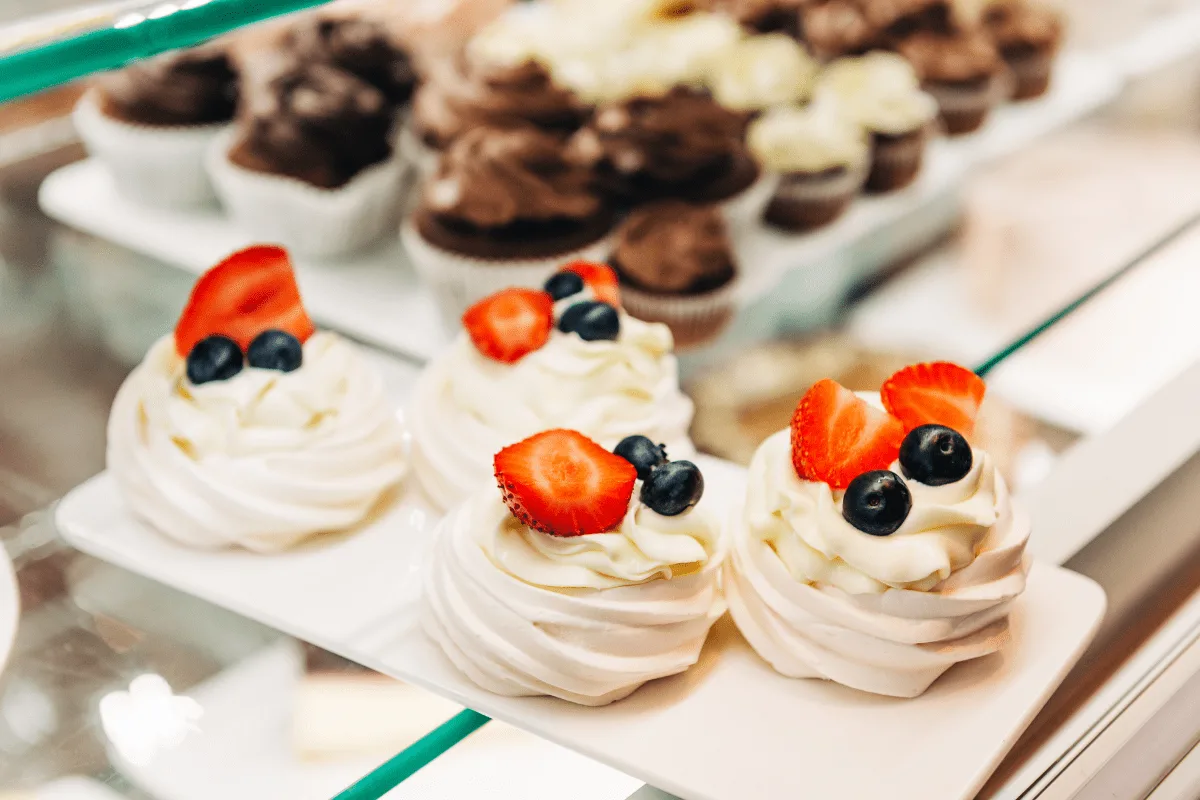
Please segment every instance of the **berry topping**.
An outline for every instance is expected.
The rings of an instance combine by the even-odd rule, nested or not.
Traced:
[[[529,353],[538,350],[547,342],[553,325],[553,302],[546,292],[532,289],[510,288],[487,297],[468,308],[462,318],[463,325],[478,351],[489,358],[505,363],[515,363]]]
[[[619,314],[615,307],[605,302],[585,301],[570,306],[562,315],[558,324],[559,330],[565,333],[575,333],[586,341],[616,340],[620,332]]]
[[[628,461],[636,468],[639,479],[646,481],[655,467],[665,464],[668,460],[664,445],[655,443],[647,437],[640,435],[634,435],[624,438],[614,449],[614,453]]]
[[[676,516],[696,505],[701,498],[704,490],[704,479],[698,467],[690,461],[682,460],[667,463],[654,469],[644,483],[641,492],[641,500],[650,509],[664,516]]]
[[[579,433],[568,430],[549,430],[503,449],[494,458],[495,474],[506,504],[514,516],[525,525],[548,534],[568,537],[609,531],[619,526],[627,511],[637,474],[633,465]]]
[[[884,383],[881,392],[882,402],[889,412],[903,423],[907,431],[926,424],[944,425],[970,438],[973,433],[975,421],[986,390],[983,380],[969,370],[949,362],[935,362],[912,365],[897,372]]]
[[[544,284],[544,290],[556,301],[566,298],[583,291],[584,287],[584,280],[578,273],[562,271],[551,276]]]
[[[866,471],[887,468],[897,456],[904,432],[899,421],[885,413],[873,408],[849,390],[829,378],[815,383],[799,402],[791,423],[792,460],[798,475],[804,479],[828,483],[834,489],[844,489],[857,476]]]
[[[597,300],[608,303],[615,307],[620,307],[619,279],[616,273],[609,265],[601,263],[584,261],[575,261],[564,266],[563,271],[579,275],[592,292]]]
[[[906,478],[931,486],[939,486],[955,482],[965,477],[972,467],[973,459],[971,448],[965,438],[955,430],[939,425],[922,425],[909,432],[900,446],[899,459],[901,470]]]
[[[190,353],[197,343],[206,337],[217,334],[231,338],[244,351],[259,333],[269,329],[286,331],[303,343],[315,330],[303,306],[291,263],[286,251],[277,246],[259,245],[235,253],[207,271],[195,285],[175,329],[176,350],[181,356]]]
[[[277,330],[267,330],[257,336],[250,345],[247,351],[247,361],[251,367],[289,372],[296,370],[302,365],[303,351],[301,343],[288,332]]]
[[[859,530],[873,536],[887,536],[899,529],[909,514],[912,504],[911,494],[899,476],[889,470],[874,470],[859,475],[848,486],[842,500],[844,519]]]
[[[243,369],[243,354],[237,343],[228,337],[221,335],[211,335],[197,342],[186,358],[186,373],[188,379],[194,386],[214,381],[226,380],[238,374]]]

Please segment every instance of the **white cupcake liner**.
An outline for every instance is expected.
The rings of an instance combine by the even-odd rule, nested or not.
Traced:
[[[434,245],[421,236],[410,217],[401,225],[401,238],[405,249],[417,273],[432,292],[448,330],[457,330],[463,312],[471,305],[489,295],[509,287],[541,288],[545,281],[565,263],[576,260],[603,261],[611,250],[613,235],[609,233],[587,246],[542,259],[485,259],[450,252]]]
[[[760,167],[760,174],[751,185],[736,195],[717,204],[728,226],[732,229],[743,227],[759,222],[767,205],[773,196],[781,178],[777,173],[768,172]]]
[[[192,208],[216,204],[217,197],[205,167],[205,155],[213,140],[228,128],[229,124],[213,124],[190,126],[153,126],[133,124],[109,117],[101,111],[95,90],[88,90],[72,111],[74,124],[88,151],[107,166],[121,195],[133,202],[149,206],[172,208]]]
[[[327,258],[349,254],[394,233],[405,188],[403,163],[396,148],[386,161],[368,167],[343,186],[335,189],[318,188],[295,178],[252,171],[234,164],[227,158],[233,131],[226,131],[213,140],[207,155],[207,167],[218,195],[235,222],[257,239],[280,243],[302,257]]]
[[[664,323],[671,329],[678,350],[706,342],[720,334],[735,314],[739,280],[736,276],[726,285],[705,293],[693,295],[668,295],[651,293],[622,284],[620,289],[622,305],[628,314],[643,321]]]

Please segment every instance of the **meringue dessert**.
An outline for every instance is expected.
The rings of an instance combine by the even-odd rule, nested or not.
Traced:
[[[483,689],[506,696],[548,695],[586,706],[604,705],[628,696],[645,682],[685,671],[698,661],[707,633],[725,609],[718,583],[724,552],[719,528],[703,508],[696,508],[705,486],[700,470],[690,461],[669,461],[663,448],[644,436],[628,436],[612,453],[576,431],[551,429],[503,449],[493,460],[497,483],[478,492],[441,522],[425,581],[424,629],[458,670]]]
[[[1009,641],[1009,606],[1025,587],[1029,562],[1024,552],[1031,528],[1027,517],[1011,503],[1005,483],[987,453],[968,444],[985,385],[975,374],[953,364],[937,363],[907,367],[885,382],[881,394],[883,411],[831,380],[818,381],[800,401],[791,427],[765,440],[750,465],[745,507],[732,523],[732,555],[725,569],[724,586],[733,620],[756,652],[784,676],[823,678],[881,696],[916,697],[954,664],[996,652]]]
[[[345,530],[359,524],[405,473],[401,425],[385,396],[382,380],[353,345],[332,333],[316,331],[303,307],[287,252],[275,246],[258,246],[234,253],[199,279],[173,334],[160,339],[120,387],[108,423],[107,465],[133,515],[166,536],[190,547],[213,549],[234,546],[265,553],[280,551],[314,535]]]
[[[419,480],[432,500],[446,510],[492,480],[491,456],[505,446],[548,428],[571,428],[609,448],[631,434],[642,433],[665,445],[674,456],[687,457],[695,452],[688,435],[694,405],[680,390],[671,332],[664,324],[639,321],[621,311],[617,277],[608,265],[575,261],[548,279],[543,290],[510,288],[477,302],[463,315],[463,331],[447,351],[425,368],[418,382],[411,411],[413,459]]]

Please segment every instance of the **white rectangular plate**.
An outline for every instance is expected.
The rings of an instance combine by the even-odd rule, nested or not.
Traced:
[[[897,800],[959,800],[975,793],[1081,654],[1104,614],[1104,592],[1087,578],[1041,563],[1032,570],[1028,591],[1014,608],[1012,645],[1002,653],[954,668],[919,699],[903,700],[875,697],[822,682],[782,678],[756,657],[726,619],[715,630],[698,665],[684,675],[652,683],[622,702],[593,710],[546,698],[504,698],[479,690],[459,675],[414,624],[418,603],[417,568],[427,549],[433,518],[418,498],[406,494],[392,512],[355,536],[282,556],[263,557],[234,552],[199,553],[171,545],[129,517],[110,477],[100,476],[69,494],[56,514],[62,534],[76,547],[269,624],[578,751],[688,800],[776,800],[782,797],[888,797]],[[745,471],[724,461],[700,458],[708,489],[704,501],[716,511],[744,491]]]

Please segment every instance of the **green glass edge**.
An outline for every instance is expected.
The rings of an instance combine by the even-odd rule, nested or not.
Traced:
[[[136,60],[174,49],[191,46],[252,23],[324,4],[327,0],[213,0],[195,8],[177,10],[161,18],[145,20],[127,27],[108,27],[0,57],[0,102],[5,102],[61,85],[94,73],[118,68]],[[154,7],[147,5],[146,11],[151,13]]]

